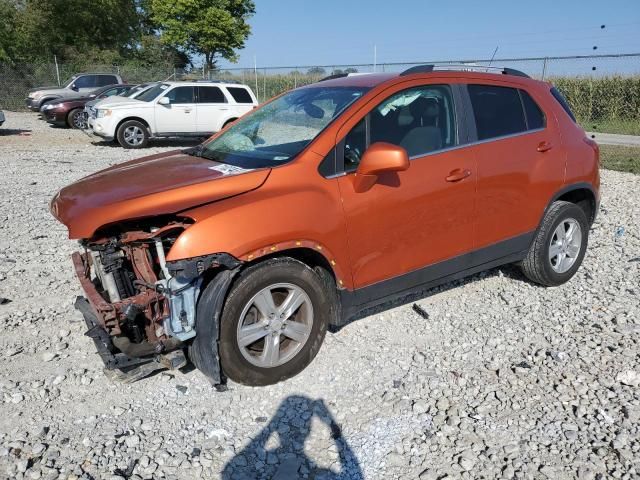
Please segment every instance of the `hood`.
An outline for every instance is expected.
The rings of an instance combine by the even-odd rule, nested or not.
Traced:
[[[85,96],[76,96],[78,97],[73,97],[63,98],[65,99],[60,101],[69,102],[86,102],[95,99],[95,97]]]
[[[54,196],[51,202],[51,213],[69,229],[69,239],[90,238],[100,227],[116,222],[164,214],[173,214],[189,208],[243,193],[260,187],[266,180],[270,172],[268,168],[248,170],[189,155],[180,151],[173,151],[141,158],[114,166],[86,177],[64,188]]]
[[[116,103],[123,103],[130,102],[132,98],[126,97],[122,97],[118,95],[114,95],[113,97],[99,98],[93,98],[88,101],[87,105],[91,107],[95,105],[100,104],[100,106],[105,105],[110,105]]]
[[[33,93],[43,91],[56,90],[64,88],[65,87],[55,86],[47,86],[45,87],[40,87],[34,88],[29,90],[28,93]]]
[[[128,108],[133,107],[137,108],[152,107],[154,103],[128,98],[126,98],[125,101],[115,102],[110,101],[100,105],[101,108]]]

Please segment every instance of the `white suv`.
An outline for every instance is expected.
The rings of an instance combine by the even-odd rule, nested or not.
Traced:
[[[147,145],[149,139],[163,137],[208,136],[220,130],[228,123],[233,121],[256,107],[258,103],[254,94],[248,86],[234,83],[223,83],[215,81],[197,81],[193,82],[166,82],[160,83],[128,101],[115,103],[101,102],[89,117],[88,124],[92,132],[108,140],[117,139],[118,143],[125,148],[141,148]]]

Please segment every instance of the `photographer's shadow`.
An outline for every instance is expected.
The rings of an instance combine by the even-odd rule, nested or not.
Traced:
[[[243,450],[236,454],[227,464],[222,473],[222,479],[230,480],[268,478],[272,480],[285,480],[302,478],[302,472],[306,472],[309,479],[347,479],[360,480],[364,478],[362,471],[356,457],[343,436],[340,428],[322,399],[314,400],[304,396],[291,395],[282,402],[274,416]],[[336,471],[320,467],[304,453],[304,445],[311,432],[312,420],[315,416],[331,430],[331,438],[336,447],[340,469]],[[269,449],[267,443],[275,433],[280,441],[276,448]]]

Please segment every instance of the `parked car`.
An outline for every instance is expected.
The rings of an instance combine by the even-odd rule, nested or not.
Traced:
[[[509,69],[488,73],[441,69],[428,65],[397,73],[345,76],[294,89],[257,109],[196,148],[151,155],[98,172],[64,188],[52,199],[51,212],[68,227],[70,239],[80,239],[85,252],[72,254],[74,265],[87,299],[77,301],[107,368],[147,361],[127,375],[141,375],[158,364],[150,363],[157,353],[164,365],[182,365],[185,346],[194,364],[216,384],[228,378],[247,385],[269,385],[290,377],[304,369],[317,354],[329,325],[339,327],[361,310],[503,264],[518,263],[529,280],[545,286],[560,285],[575,276],[585,254],[589,232],[599,207],[599,148],[576,122],[562,95],[550,84]]]
[[[44,119],[49,123],[59,126],[67,126],[72,128],[83,129],[87,129],[87,119],[84,109],[87,103],[125,94],[133,87],[133,85],[123,84],[105,86],[91,92],[87,96],[74,98],[58,99],[47,102],[40,108]]]
[[[204,137],[216,132],[254,108],[258,103],[251,89],[245,85],[208,81],[196,82],[166,82],[160,83],[137,96],[129,102],[102,104],[93,111],[87,122],[94,133],[108,140],[117,140],[120,145],[126,148],[144,148],[150,139],[164,137]]]
[[[5,122],[5,118],[4,114],[2,110],[0,110],[0,125],[1,127],[4,122]]]
[[[153,82],[149,83],[145,83],[133,86],[127,93],[102,99],[95,99],[86,103],[84,108],[85,116],[87,119],[91,116],[95,116],[95,109],[100,105],[106,105],[110,104],[128,102],[159,83],[160,82]]]
[[[95,73],[83,73],[72,76],[69,80],[64,83],[64,87],[40,87],[30,90],[25,101],[26,105],[30,110],[39,111],[41,104],[57,98],[69,98],[81,96],[101,87],[109,85],[124,83],[121,77],[117,74]]]

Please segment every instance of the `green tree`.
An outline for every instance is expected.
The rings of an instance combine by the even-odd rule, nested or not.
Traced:
[[[15,56],[16,44],[16,36],[15,27],[17,11],[14,2],[9,0],[0,0],[0,12],[3,12],[0,16],[0,62],[7,62],[12,61]]]
[[[253,0],[146,0],[144,5],[149,11],[149,16],[157,27],[163,42],[190,54],[204,56],[206,66],[210,69],[215,68],[218,59],[223,58],[233,62],[237,60],[236,50],[244,47],[245,42],[252,30],[246,21],[255,13],[255,6]]]
[[[116,51],[118,55],[125,54],[135,46],[139,34],[141,16],[136,0],[104,0],[88,2],[84,0],[0,0],[0,49],[9,57],[16,61],[25,61],[41,58],[49,58],[56,54],[61,61],[66,61],[70,56],[74,57],[91,48]]]

